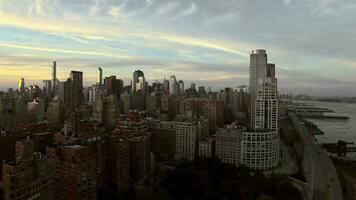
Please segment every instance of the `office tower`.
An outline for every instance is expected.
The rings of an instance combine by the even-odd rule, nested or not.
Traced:
[[[98,70],[97,85],[103,85],[103,71],[101,67],[99,67]]]
[[[141,86],[141,90],[144,91],[145,91],[144,84],[145,82],[144,75],[143,71],[139,70],[136,70],[133,74],[133,79],[131,85],[132,83],[132,93],[137,92],[137,84],[140,83],[139,85],[140,88]],[[141,77],[141,82],[140,82],[139,77]]]
[[[84,91],[84,100],[88,105],[92,105],[93,104],[95,100],[95,96],[93,95],[95,95],[94,88],[93,86],[85,88],[84,87],[83,93]]]
[[[103,98],[103,121],[108,128],[114,128],[119,118],[120,110],[120,100],[119,100],[115,97],[117,96],[111,95]],[[97,109],[99,109],[98,111],[100,114],[100,109],[102,109],[98,107]],[[97,105],[100,106],[100,103]]]
[[[71,87],[71,92],[72,110],[78,109],[81,104],[82,104],[83,100],[83,73],[79,71],[71,71],[70,76],[72,82]]]
[[[176,143],[175,147],[176,147],[175,153],[176,151],[175,159],[178,160],[183,158],[185,159],[192,160],[196,157],[198,149],[198,141],[199,137],[198,132],[198,126],[197,122],[176,122],[175,128],[176,136]]]
[[[193,89],[191,90],[196,91],[196,84],[195,83],[191,83],[191,85],[190,89]]]
[[[177,95],[177,87],[178,87],[177,83],[176,78],[175,76],[171,76],[169,80],[169,94],[173,96]]]
[[[53,96],[55,96],[57,91],[57,84],[56,69],[56,61],[53,62],[52,71],[52,90]]]
[[[105,85],[91,85],[93,86],[89,88],[88,100],[88,104],[93,105],[96,101],[96,100],[100,98],[106,94],[107,94],[107,89]]]
[[[198,92],[199,96],[203,96],[206,95],[205,86],[199,86],[198,88]]]
[[[164,79],[163,83],[164,91],[165,94],[169,94],[169,80]]]
[[[51,80],[44,80],[42,81],[43,85],[43,96],[47,98],[51,97],[52,93],[52,84]]]
[[[3,174],[4,200],[26,200],[30,199],[47,200],[55,200],[54,189],[54,184],[53,179],[54,171],[49,167],[48,163],[44,157],[42,157],[40,153],[34,153],[34,146],[31,140],[27,139],[26,141],[22,141],[17,143],[17,149],[18,160],[10,162],[5,162],[2,167],[3,167]]]
[[[109,95],[113,95],[118,99],[120,98],[120,94],[124,93],[123,92],[123,87],[124,83],[123,80],[115,78],[117,77],[115,76],[105,77],[105,82],[107,94],[109,97]]]
[[[178,83],[178,94],[180,95],[184,95],[185,93],[184,87],[184,83],[181,79]]]
[[[55,194],[56,200],[60,200],[73,199],[78,200],[82,199],[91,200],[97,200],[97,159],[95,153],[91,147],[86,147],[78,145],[67,145],[63,146],[47,147],[46,150],[46,157],[50,164],[53,170],[55,168],[55,188],[56,192]]]
[[[69,77],[66,81],[58,83],[58,97],[59,105],[63,106],[64,109],[63,116],[66,117],[72,112],[72,97],[71,99],[72,91],[72,81]]]
[[[25,81],[23,77],[19,80],[18,89],[18,90],[22,95],[25,91]]]

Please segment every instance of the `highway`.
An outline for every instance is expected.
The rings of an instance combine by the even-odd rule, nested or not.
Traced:
[[[309,193],[308,196],[310,200],[343,200],[342,192],[338,178],[336,170],[330,158],[324,149],[322,149],[319,145],[315,143],[313,136],[312,136],[304,125],[295,114],[290,112],[288,114],[292,120],[294,128],[301,139],[304,146],[303,161],[302,165],[305,177],[307,181],[308,189]]]

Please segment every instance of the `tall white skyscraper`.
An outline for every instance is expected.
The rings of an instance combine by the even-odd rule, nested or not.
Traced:
[[[277,85],[277,80],[275,77],[275,65],[267,63],[267,55],[265,50],[260,49],[252,51],[250,58],[250,120],[250,128],[253,130],[278,130],[278,108]]]
[[[99,67],[98,70],[97,84],[99,85],[103,85],[103,71],[101,67]]]
[[[267,56],[266,51],[262,49],[252,51],[250,57],[250,75],[249,79],[250,99],[250,127],[251,129],[255,129],[255,115],[256,111],[255,110],[256,106],[255,101],[256,103],[257,93],[257,88],[259,81],[263,81],[267,76]]]
[[[176,78],[174,75],[170,77],[169,82],[169,94],[172,95],[177,95],[178,91],[178,85],[176,79]]]
[[[275,65],[267,63],[267,55],[265,50],[254,50],[250,56],[250,127],[251,131],[243,133],[241,156],[242,163],[248,167],[255,169],[259,169],[263,170],[270,169],[278,165],[280,154],[280,146],[278,128],[278,103],[277,84],[277,80],[275,77]]]

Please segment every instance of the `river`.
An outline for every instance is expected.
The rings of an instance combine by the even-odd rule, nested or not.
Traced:
[[[330,109],[337,113],[344,113],[348,115],[350,119],[307,119],[319,127],[319,129],[323,131],[325,135],[319,135],[315,136],[318,143],[335,143],[339,140],[343,140],[347,142],[353,142],[356,146],[356,104],[348,103],[321,102],[319,101],[297,101],[300,102],[309,103],[314,105],[317,107],[321,107]]]

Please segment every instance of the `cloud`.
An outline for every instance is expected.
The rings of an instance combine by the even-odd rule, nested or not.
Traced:
[[[294,0],[283,0],[284,5],[288,7],[292,2]]]
[[[92,17],[97,15],[100,10],[100,8],[99,1],[97,0],[95,0],[93,5],[90,6],[88,10],[88,11],[89,16],[93,16]]]
[[[192,2],[189,8],[185,10],[180,13],[180,16],[188,16],[193,14],[197,9],[196,4],[193,2]]]
[[[29,8],[29,16],[36,15],[44,16],[45,13],[44,8],[44,1],[42,0],[32,0],[32,2]]]
[[[171,12],[179,6],[179,3],[175,2],[172,2],[168,3],[162,6],[157,10],[157,14],[159,15],[163,15],[169,12]]]
[[[36,51],[49,52],[61,53],[70,54],[88,55],[97,56],[102,56],[116,58],[129,58],[131,57],[116,55],[108,53],[97,52],[93,51],[88,51],[69,49],[60,49],[44,47],[33,46],[29,46],[13,44],[0,43],[0,47],[11,48],[21,49],[28,50]]]
[[[121,8],[119,7],[114,7],[110,8],[110,9],[108,13],[109,15],[115,19],[117,19],[121,16],[120,11]]]
[[[152,0],[146,0],[147,4],[152,5],[154,4],[154,1]]]
[[[131,76],[132,66],[144,66],[153,77],[162,76],[154,68],[183,74],[192,69],[191,77],[185,77],[190,80],[199,79],[203,83],[205,79],[213,80],[215,73],[218,80],[205,82],[213,84],[226,82],[230,85],[236,79],[246,80],[240,73],[247,74],[249,53],[254,48],[266,48],[270,61],[276,63],[280,73],[280,87],[302,88],[308,86],[318,88],[323,86],[345,88],[356,82],[351,76],[356,73],[354,57],[356,40],[354,36],[356,24],[354,20],[356,4],[353,0],[317,0],[313,1],[305,0],[258,1],[232,0],[217,1],[213,0],[182,0],[178,1],[156,0],[139,1],[135,0],[121,0],[117,1],[105,0],[79,1],[67,0],[0,0],[0,35],[1,53],[9,55],[20,55],[68,58],[76,58],[79,65],[87,66],[101,64],[109,64],[110,73],[116,73],[115,70],[120,69],[120,73],[127,77]],[[110,65],[121,59],[123,64]],[[346,81],[345,84],[337,83],[341,80]],[[242,71],[238,70],[241,66],[245,67]],[[295,75],[302,71],[304,75]],[[83,61],[87,59],[95,62]],[[19,63],[13,65],[24,66]],[[288,73],[282,69],[289,69]]]

